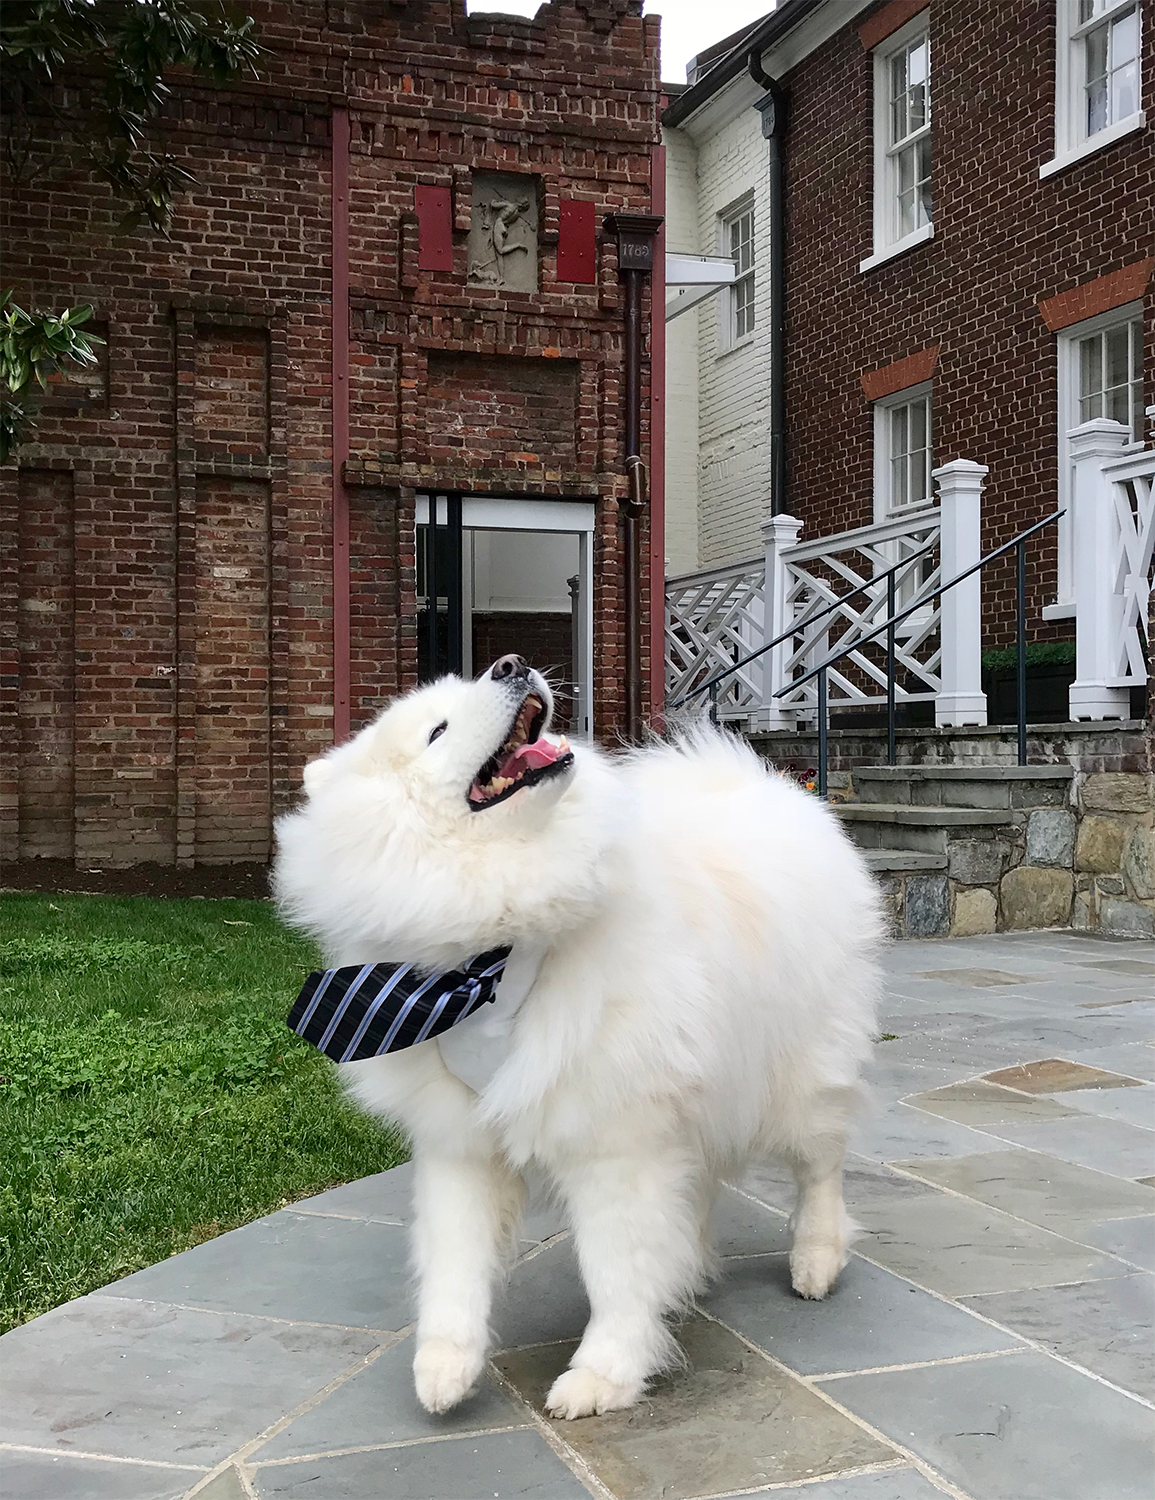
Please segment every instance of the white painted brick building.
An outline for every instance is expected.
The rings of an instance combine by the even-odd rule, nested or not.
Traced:
[[[726,288],[670,322],[667,347],[667,570],[673,574],[760,553],[762,542],[759,527],[769,508],[769,282],[767,272],[766,146],[757,113],[742,99],[733,105],[724,97],[717,104],[733,118],[719,120],[710,109],[680,129],[664,131],[667,153],[667,228],[669,250],[700,255],[728,254],[728,216],[750,207],[753,212],[753,327],[735,336],[730,327],[734,292]]]

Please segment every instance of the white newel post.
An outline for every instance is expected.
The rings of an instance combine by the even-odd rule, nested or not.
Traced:
[[[1096,418],[1069,432],[1068,443],[1073,469],[1072,508],[1073,569],[1076,635],[1076,677],[1069,690],[1069,712],[1072,720],[1097,720],[1128,717],[1130,691],[1124,686],[1117,686],[1116,647],[1121,635],[1124,603],[1112,572],[1120,533],[1112,487],[1102,473],[1103,462],[1118,457],[1130,441],[1130,431],[1118,422]]]
[[[981,678],[981,569],[940,597],[941,689],[935,700],[935,726],[987,724],[987,705]],[[940,580],[943,585],[979,561],[981,554],[981,495],[988,467],[960,458],[935,469],[932,476],[937,484],[941,511]]]
[[[797,542],[802,522],[786,513],[766,518],[762,526],[765,549],[765,574],[763,612],[763,640],[768,641],[780,635],[790,625],[792,612],[788,612],[789,577],[783,554]],[[787,685],[785,666],[791,644],[787,641],[768,652],[763,661],[763,682],[762,705],[756,717],[756,727],[762,729],[794,727],[795,722],[794,709],[784,709],[773,694]]]

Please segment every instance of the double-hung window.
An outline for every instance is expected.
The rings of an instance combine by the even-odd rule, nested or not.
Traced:
[[[929,383],[902,391],[875,404],[875,521],[880,522],[895,520],[933,504],[932,392]],[[908,603],[934,570],[934,555],[928,554],[907,572],[898,574],[898,598],[899,605]],[[891,562],[898,563],[922,546],[923,541],[916,532],[911,538],[902,537],[888,546]]]
[[[1073,533],[1071,509],[1073,482],[1068,436],[1072,429],[1096,418],[1106,418],[1128,427],[1133,441],[1143,441],[1143,391],[1142,303],[1133,303],[1064,329],[1058,336],[1058,501],[1064,512],[1058,523],[1058,570],[1056,603],[1044,609],[1047,618],[1062,618],[1073,614]]]
[[[727,288],[723,308],[720,346],[724,351],[753,333],[755,325],[755,219],[753,203],[748,199],[722,216],[720,225],[721,253],[732,258],[735,268],[735,279]]]
[[[1141,107],[1140,58],[1140,0],[1057,0],[1056,94],[1055,101],[1055,157],[1040,170],[1043,176],[1141,126],[1146,122]]]
[[[876,520],[888,520],[912,509],[933,503],[931,477],[932,466],[931,388],[927,385],[913,388],[876,404]]]
[[[922,14],[874,50],[874,253],[863,265],[863,269],[929,237],[933,231],[932,150],[931,137],[931,57],[928,15]]]

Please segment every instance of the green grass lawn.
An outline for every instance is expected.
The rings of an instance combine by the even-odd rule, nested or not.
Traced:
[[[404,1157],[404,1143],[344,1102],[336,1089],[330,1064],[288,1030],[283,1018],[316,957],[309,944],[281,928],[269,903],[10,893],[0,898],[0,1328],[6,1328],[317,1190],[392,1166]]]

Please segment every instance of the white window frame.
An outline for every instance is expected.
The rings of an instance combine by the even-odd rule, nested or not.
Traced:
[[[934,437],[933,381],[926,381],[891,394],[874,402],[874,519],[876,524],[917,513],[936,504],[933,481],[929,477],[934,465],[933,447]],[[930,438],[930,455],[928,463],[928,491],[925,499],[913,504],[894,507],[890,504],[891,484],[890,423],[892,410],[922,398],[929,398]]]
[[[930,44],[930,11],[928,7],[878,45],[873,53],[873,253],[860,263],[860,271],[866,271],[932,238],[934,233],[933,220],[899,238],[894,223],[897,193],[893,160],[889,144],[890,124],[890,64],[892,57],[922,35],[926,35]],[[931,107],[925,130],[929,134],[933,127],[933,48],[930,54]],[[932,144],[932,182],[933,178],[933,148]]]
[[[1079,23],[1079,0],[1056,0],[1056,42],[1055,129],[1054,157],[1040,168],[1039,177],[1044,178],[1146,126],[1146,116],[1142,106],[1142,0],[1107,0],[1107,10],[1085,23]],[[1088,137],[1085,122],[1085,40],[1087,33],[1117,14],[1121,16],[1134,9],[1138,27],[1137,109],[1126,118],[1112,123]]]
[[[730,249],[730,228],[747,215],[751,215],[751,256],[749,270],[739,275],[736,264],[734,280],[724,285],[719,301],[718,353],[723,354],[745,345],[754,339],[757,326],[758,217],[754,192],[750,190],[718,214],[718,253],[734,264]],[[748,284],[750,288],[752,326],[740,336],[736,331],[737,303],[740,290]]]
[[[1126,304],[1060,330],[1057,335],[1057,439],[1056,448],[1058,471],[1057,504],[1064,512],[1057,523],[1057,585],[1055,602],[1042,608],[1043,618],[1049,620],[1074,618],[1073,574],[1073,520],[1071,512],[1073,478],[1068,439],[1069,432],[1080,424],[1080,362],[1079,345],[1085,338],[1143,318],[1142,300]]]
[[[923,513],[938,504],[932,474],[934,466],[934,430],[933,381],[926,381],[893,393],[874,402],[874,519],[877,524]],[[928,398],[929,448],[927,467],[927,495],[923,501],[896,507],[891,506],[891,414],[895,408],[905,406],[921,398]],[[897,628],[900,638],[913,634],[925,624],[932,606],[928,605],[911,616]],[[900,608],[909,603],[919,585],[909,578],[905,585],[900,584],[897,601]],[[889,544],[889,563],[902,562],[901,542]],[[933,556],[927,562],[933,568]]]

